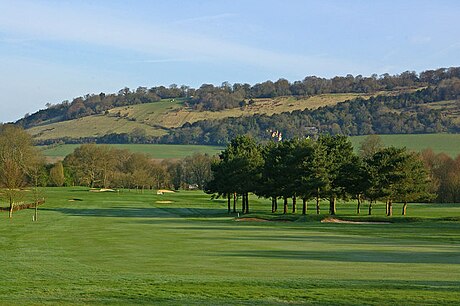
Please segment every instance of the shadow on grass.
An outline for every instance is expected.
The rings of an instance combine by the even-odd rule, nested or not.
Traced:
[[[349,262],[365,262],[388,263],[418,263],[441,264],[460,264],[460,253],[456,252],[423,252],[419,251],[415,252],[366,250],[360,251],[295,251],[283,250],[259,251],[250,250],[232,253],[223,253],[224,256],[234,257],[265,258],[295,260],[313,260],[326,261]]]
[[[122,207],[113,207],[109,208],[43,208],[40,210],[52,211],[73,216],[102,217],[112,217],[135,218],[168,218],[191,217],[209,217],[226,216],[226,214],[220,209],[190,208],[144,208]]]

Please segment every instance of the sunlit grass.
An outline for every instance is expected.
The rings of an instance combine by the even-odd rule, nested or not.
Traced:
[[[310,203],[309,218],[303,218],[299,213],[290,218],[296,222],[234,222],[235,215],[226,213],[226,201],[222,199],[211,201],[209,196],[199,192],[187,192],[159,195],[152,191],[144,192],[127,191],[99,193],[89,192],[87,188],[49,188],[44,191],[48,201],[40,209],[38,222],[32,222],[33,210],[18,211],[10,221],[4,211],[1,216],[0,258],[4,264],[0,276],[0,301],[4,304],[183,304],[209,305],[226,304],[375,304],[455,304],[460,298],[459,286],[460,282],[460,223],[456,221],[440,221],[445,217],[460,217],[459,205],[409,204],[408,217],[420,218],[407,223],[401,222],[386,224],[342,224],[320,223],[319,220],[327,215],[327,203],[322,204],[323,217],[313,217],[313,203]],[[251,197],[251,217],[271,218],[269,201]],[[338,203],[338,218],[354,217],[355,203]],[[397,220],[403,217],[384,218],[384,206],[380,204],[374,208],[375,215],[387,220]],[[284,218],[282,214],[277,213],[275,217]],[[401,208],[396,204],[395,213]]]

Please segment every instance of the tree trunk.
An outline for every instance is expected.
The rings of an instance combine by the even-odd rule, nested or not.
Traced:
[[[246,200],[243,192],[242,195],[242,213],[244,214],[246,210]]]
[[[292,198],[292,213],[296,213],[296,197],[295,194]]]
[[[284,200],[283,214],[287,214],[288,208],[288,198],[286,197],[283,198]]]
[[[330,215],[335,215],[336,213],[336,197],[331,197],[330,200]]]
[[[406,215],[407,205],[407,201],[404,201],[403,207],[402,210],[402,215],[405,216]]]
[[[357,198],[357,212],[358,216],[360,214],[361,204],[361,195],[358,195]]]
[[[250,210],[249,212],[249,198],[248,193],[245,193],[246,201],[246,214],[249,214]]]
[[[36,198],[35,203],[35,208],[34,217],[34,221],[37,221],[38,219],[38,201]]]
[[[386,210],[385,215],[387,215],[388,217],[389,205],[389,200],[387,200],[386,203]]]
[[[319,189],[317,190],[316,203],[316,213],[319,214],[320,214],[320,200],[319,193]]]
[[[372,200],[370,200],[369,203],[368,211],[368,215],[371,215],[372,213]]]
[[[302,210],[302,214],[305,215],[307,214],[307,198],[303,198],[302,201],[303,201]]]
[[[233,195],[233,201],[234,199],[233,204],[233,213],[234,213],[238,212],[236,211],[237,201],[237,196],[236,191]]]
[[[231,212],[231,196],[229,192],[227,196],[228,211],[229,215]]]
[[[388,211],[387,216],[392,216],[392,209],[393,211],[392,201],[390,198],[388,201]]]
[[[277,197],[274,197],[275,213],[277,210]]]
[[[9,205],[10,203],[9,210],[9,218],[12,218],[13,214],[13,209],[14,205],[12,196],[9,196]]]
[[[275,213],[276,209],[275,208],[275,200],[276,202],[275,197],[272,197],[271,202],[272,200],[272,213]]]

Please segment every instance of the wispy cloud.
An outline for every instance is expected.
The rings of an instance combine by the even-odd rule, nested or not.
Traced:
[[[283,53],[223,40],[219,38],[189,32],[185,27],[172,30],[160,25],[148,22],[139,23],[134,20],[121,20],[97,10],[87,11],[82,11],[77,8],[70,9],[62,5],[58,8],[38,2],[17,0],[14,5],[6,5],[0,1],[0,6],[3,16],[0,20],[0,30],[18,34],[35,39],[75,42],[135,51],[158,59],[150,60],[151,64],[180,59],[197,59],[211,63],[218,62],[236,63],[251,66],[255,66],[276,71],[280,74],[307,71],[314,73],[321,71],[330,71],[342,66],[342,70],[357,70],[355,63],[346,63],[336,59]],[[217,18],[229,18],[231,14],[212,15],[181,21],[186,22]]]
[[[165,58],[163,59],[148,59],[142,60],[128,61],[128,63],[153,63],[151,64],[158,63],[162,63],[181,62],[189,62],[193,60],[189,58]]]
[[[413,44],[426,44],[431,42],[432,38],[430,36],[422,35],[415,35],[408,38],[409,42]]]
[[[21,45],[36,41],[33,39],[29,39],[19,38],[15,37],[15,38],[4,37],[0,37],[0,43],[6,44]]]
[[[201,22],[218,21],[216,20],[228,19],[237,16],[237,14],[229,13],[221,13],[223,14],[210,15],[183,19],[174,21],[169,24],[176,25],[180,25],[192,23]]]

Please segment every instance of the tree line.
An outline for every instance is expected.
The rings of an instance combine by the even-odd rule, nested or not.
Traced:
[[[114,107],[157,102],[163,99],[169,99],[184,98],[185,104],[197,110],[212,110],[216,111],[228,108],[240,107],[250,103],[250,99],[261,98],[271,98],[281,96],[287,96],[306,97],[319,94],[330,93],[371,93],[406,88],[419,88],[425,86],[437,86],[444,80],[455,78],[460,78],[460,67],[452,67],[426,71],[419,73],[408,71],[395,75],[384,74],[379,76],[375,74],[369,77],[348,75],[344,77],[338,76],[329,79],[313,76],[309,76],[300,81],[290,82],[284,78],[274,82],[270,80],[253,85],[238,83],[232,84],[225,82],[220,86],[209,84],[203,84],[197,89],[184,85],[171,84],[170,86],[140,87],[133,89],[126,87],[113,94],[107,94],[102,92],[98,94],[89,94],[56,104],[46,103],[47,108],[30,115],[26,114],[24,118],[20,119],[15,123],[25,128],[28,128],[51,120],[55,122],[74,119],[97,114],[101,114]]]
[[[388,91],[405,88],[418,88],[431,85],[439,85],[443,80],[455,78],[460,78],[460,68],[456,67],[425,71],[418,74],[412,71],[407,71],[397,75],[383,74],[379,76],[375,74],[369,77],[348,75],[344,77],[338,76],[329,79],[313,76],[309,76],[300,81],[289,82],[287,79],[280,79],[274,82],[271,80],[253,85],[237,83],[233,84],[225,82],[220,86],[215,86],[211,84],[204,84],[199,88],[193,92],[193,97],[190,101],[190,105],[195,109],[217,111],[229,108],[240,107],[250,103],[250,99],[261,98],[271,98],[283,96],[308,97],[314,95],[332,93],[374,93],[380,91]]]
[[[57,186],[68,185],[66,186],[77,185],[95,188],[123,188],[143,190],[148,189],[191,189],[203,189],[204,184],[210,179],[210,167],[213,157],[206,154],[195,154],[180,160],[169,160],[157,161],[142,153],[136,153],[107,146],[99,146],[95,144],[83,144],[65,158],[62,164],[64,171],[64,177],[61,184],[53,184]]]
[[[253,138],[246,136],[239,136],[232,140],[212,166],[213,178],[206,186],[206,192],[227,198],[228,212],[236,212],[236,197],[242,197],[242,213],[250,213],[248,193],[253,193],[261,197],[272,199],[272,212],[278,211],[278,199],[283,201],[283,214],[288,213],[288,202],[292,202],[292,213],[297,212],[297,201],[302,201],[302,213],[306,214],[308,201],[314,201],[316,214],[320,214],[320,200],[325,199],[329,201],[329,213],[335,216],[337,208],[337,199],[357,199],[357,214],[361,213],[362,205],[364,200],[368,201],[367,214],[372,214],[372,205],[379,201],[385,201],[387,216],[393,215],[393,202],[404,203],[402,212],[405,216],[408,203],[421,200],[428,201],[434,198],[432,177],[421,156],[404,148],[384,147],[378,139],[371,137],[364,142],[359,154],[355,154],[349,140],[344,136],[321,135],[316,140],[305,138],[288,140],[280,142],[269,142],[263,145],[257,143]],[[233,199],[233,208],[230,206]]]

